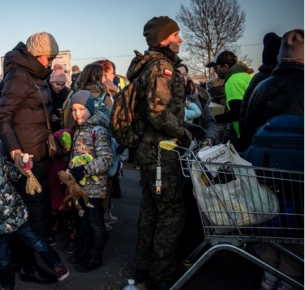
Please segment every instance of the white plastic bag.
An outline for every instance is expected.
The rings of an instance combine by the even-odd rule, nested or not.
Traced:
[[[220,226],[248,226],[262,223],[276,216],[279,211],[279,205],[276,195],[265,185],[259,184],[255,172],[251,166],[251,164],[239,156],[234,147],[229,143],[218,147],[221,151],[221,156],[229,156],[229,160],[226,159],[226,167],[230,165],[227,162],[239,166],[233,166],[234,175],[234,179],[226,183],[220,184],[213,184],[211,181],[207,182],[203,182],[202,177],[204,174],[197,163],[192,164],[191,176],[194,188],[194,193],[201,210],[212,224]],[[207,170],[211,170],[211,164],[205,166]],[[210,174],[215,178],[217,170]],[[217,150],[211,150],[216,157]],[[217,168],[219,165],[212,165],[213,169]],[[223,154],[224,145],[227,152]]]
[[[208,149],[204,148],[202,149],[198,152],[198,156],[202,162],[207,162],[222,163],[226,163],[230,162],[230,155],[225,144],[219,144],[214,146],[213,146]],[[210,165],[206,165],[206,167],[211,173],[214,177],[217,173],[217,166],[212,164],[208,164]]]

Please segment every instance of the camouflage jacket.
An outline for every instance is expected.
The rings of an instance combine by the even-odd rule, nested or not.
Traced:
[[[135,76],[137,76],[144,70],[141,76],[140,83],[140,93],[139,91],[140,100],[136,108],[141,114],[146,125],[139,145],[135,150],[135,158],[141,164],[153,163],[157,161],[158,145],[161,140],[169,140],[175,138],[179,139],[183,137],[186,129],[182,127],[184,116],[184,110],[185,90],[182,76],[176,71],[171,61],[164,55],[158,52],[153,51],[149,51],[142,55],[138,52],[136,52],[137,55],[131,63],[127,73],[127,77],[131,82]],[[161,155],[162,160],[172,160],[177,159],[176,153],[162,150]],[[152,59],[156,59],[151,65],[147,65]]]
[[[20,173],[13,163],[7,161],[5,157],[0,156],[0,234],[8,234],[13,232],[17,230],[28,218],[28,212],[26,207],[21,197],[17,193],[15,188],[11,182],[17,182],[20,176]]]
[[[90,118],[86,120],[84,124],[76,126],[73,138],[73,146],[71,154],[71,159],[76,156],[84,154],[89,154],[94,158],[85,165],[86,174],[86,183],[82,188],[90,198],[104,198],[106,194],[107,180],[107,173],[113,164],[113,151],[111,145],[109,122],[106,116],[101,111],[97,111]],[[97,132],[95,139],[93,137],[93,128],[97,125],[102,127]],[[94,175],[98,176],[98,182],[96,182],[90,177]]]

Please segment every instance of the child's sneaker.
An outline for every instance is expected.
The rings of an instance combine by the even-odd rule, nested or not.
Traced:
[[[68,277],[70,273],[61,262],[58,266],[53,269],[57,277],[58,281],[62,281]]]
[[[101,257],[100,257],[93,255],[90,254],[78,265],[74,268],[79,272],[87,272],[100,268],[102,265],[102,261]]]
[[[294,288],[294,287],[290,285],[285,282],[281,281],[279,284],[279,288],[278,286],[277,290],[296,290],[296,288]]]
[[[261,290],[273,290],[277,289],[279,279],[275,276],[266,271],[264,271],[264,275],[263,275],[261,284],[260,289]]]
[[[271,284],[267,282],[269,281],[262,281],[261,283],[260,290],[276,290],[277,288],[277,284]]]
[[[75,252],[77,247],[75,241],[69,241],[66,246],[64,250],[64,253],[69,254],[73,254]]]
[[[50,246],[55,246],[57,244],[56,239],[56,232],[52,231],[51,231],[50,235],[47,240]]]
[[[107,232],[112,230],[112,226],[106,223],[105,224],[106,232]]]
[[[118,218],[114,216],[111,214],[111,210],[109,209],[105,209],[104,214],[104,219],[106,224],[113,224],[118,222]]]
[[[278,283],[276,282],[272,282],[265,278],[266,279],[263,279],[261,283],[260,290],[276,290],[278,285]]]

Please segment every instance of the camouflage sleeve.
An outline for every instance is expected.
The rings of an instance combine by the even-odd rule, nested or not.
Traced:
[[[152,125],[156,129],[161,131],[170,136],[179,138],[183,137],[184,133],[184,128],[179,125],[179,121],[173,112],[172,113],[170,107],[170,103],[172,95],[171,89],[174,75],[174,71],[172,66],[165,60],[161,61],[152,66],[151,70],[149,70],[150,75],[145,77],[148,77],[147,96],[148,105],[148,110],[147,114],[148,120]]]

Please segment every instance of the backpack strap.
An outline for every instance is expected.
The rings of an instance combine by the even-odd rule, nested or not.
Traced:
[[[75,91],[71,90],[65,100],[62,106],[61,117],[61,127],[64,128],[72,128],[74,123],[74,120],[72,116],[71,112],[69,109],[70,101]]]
[[[74,92],[75,91],[71,90],[68,95],[62,106],[63,111],[67,106],[68,105],[71,98],[74,93]]]
[[[92,144],[93,148],[93,153],[95,157],[96,150],[95,141],[96,141],[96,137],[98,130],[102,128],[100,125],[96,125],[93,127],[92,136],[92,142],[93,140]]]
[[[109,96],[109,94],[108,94],[105,92],[101,94],[98,98],[100,100],[104,103],[106,96]]]

